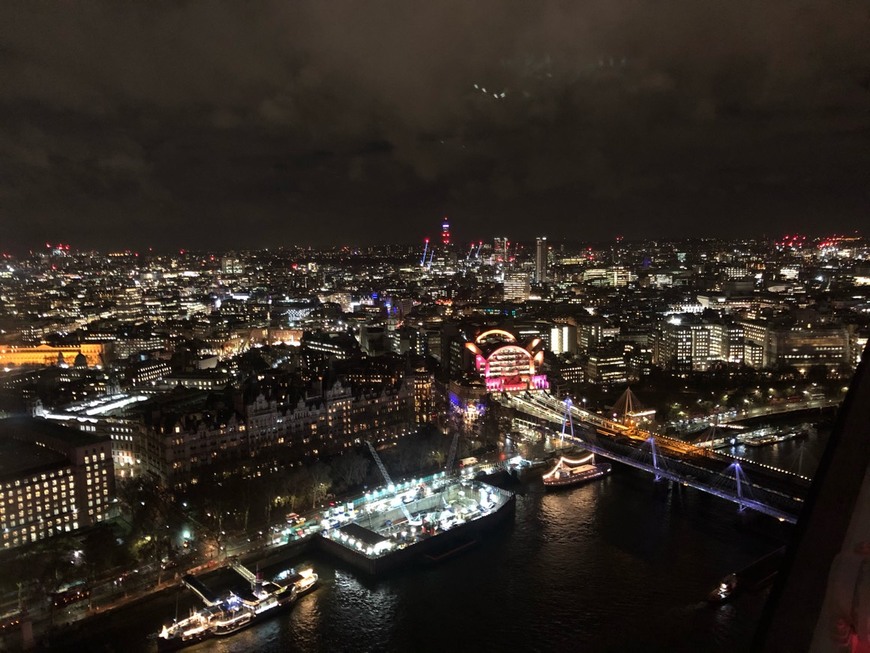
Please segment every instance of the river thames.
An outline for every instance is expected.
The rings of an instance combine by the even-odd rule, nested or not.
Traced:
[[[655,481],[648,474],[617,464],[609,478],[571,489],[546,494],[538,481],[520,490],[513,522],[489,534],[478,546],[434,566],[410,568],[378,581],[368,581],[318,555],[288,564],[313,563],[321,578],[318,589],[302,598],[292,610],[225,640],[212,640],[187,650],[204,653],[304,651],[564,651],[737,651],[749,648],[768,591],[745,593],[729,604],[709,605],[704,598],[722,577],[784,544],[792,528],[767,517],[737,510],[736,506],[692,489]],[[194,602],[187,590],[169,592],[89,622],[78,638],[53,642],[52,649],[134,653],[155,650],[154,634],[176,614],[183,617]],[[823,434],[738,453],[807,474],[813,470],[827,435]],[[209,585],[220,586],[221,576],[209,577]],[[289,564],[263,570],[268,576]]]

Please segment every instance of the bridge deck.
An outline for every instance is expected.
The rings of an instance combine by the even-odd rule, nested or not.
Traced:
[[[647,432],[634,431],[621,424],[571,406],[571,417],[582,427],[579,434],[564,433],[562,437],[604,457],[653,474],[657,477],[686,485],[736,503],[742,508],[750,508],[781,520],[795,523],[803,505],[803,496],[810,480],[796,474],[710,451],[676,439]],[[526,396],[504,395],[498,400],[527,415],[556,424],[565,425],[565,405],[547,393]],[[746,478],[746,471],[750,472],[752,479]]]

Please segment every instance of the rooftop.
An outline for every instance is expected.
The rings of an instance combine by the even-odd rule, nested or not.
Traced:
[[[72,446],[85,446],[105,442],[108,438],[87,433],[78,429],[64,426],[55,421],[24,416],[18,416],[0,420],[0,441],[10,439],[31,441],[36,437],[42,437],[53,438]]]
[[[356,523],[350,523],[340,528],[339,530],[349,536],[359,540],[369,546],[374,546],[389,539],[376,532],[362,526]]]
[[[19,477],[23,475],[58,469],[68,464],[68,458],[62,454],[42,446],[33,443],[20,441],[3,436],[0,440],[0,481],[4,481]]]

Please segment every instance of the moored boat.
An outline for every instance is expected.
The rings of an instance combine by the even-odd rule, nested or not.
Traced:
[[[274,581],[279,583],[292,584],[295,589],[296,596],[299,597],[313,589],[319,578],[312,568],[297,570],[293,569],[287,570],[275,577]]]
[[[507,462],[507,469],[510,475],[520,481],[524,482],[530,480],[535,476],[539,476],[543,474],[548,465],[548,461],[544,459],[527,460],[519,456],[515,456]]]
[[[594,463],[594,454],[590,454],[582,459],[572,459],[561,457],[554,468],[542,476],[544,487],[549,489],[577,485],[607,475],[613,470],[609,463]]]
[[[164,625],[157,638],[157,645],[158,651],[172,651],[193,645],[211,637],[212,633],[209,627],[207,617],[198,611],[192,611],[190,616],[180,621],[176,621],[169,625]]]
[[[300,596],[314,587],[318,579],[317,574],[311,569],[285,571],[271,581],[264,581],[237,562],[232,566],[240,575],[251,583],[250,590],[238,594],[231,592],[221,599],[215,599],[200,581],[192,577],[185,577],[184,584],[200,596],[206,605],[202,609],[192,612],[188,618],[163,626],[157,637],[158,651],[172,651],[192,645],[212,637],[225,637],[233,634],[279,612],[281,608],[289,607]]]

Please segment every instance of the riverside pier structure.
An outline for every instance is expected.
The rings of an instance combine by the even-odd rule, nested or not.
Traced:
[[[440,473],[423,479],[408,481],[393,488],[367,494],[341,508],[333,518],[323,520],[320,544],[327,552],[357,569],[371,575],[378,575],[409,564],[435,562],[474,545],[484,532],[513,517],[515,509],[515,495],[511,492],[467,477],[456,477]]]

